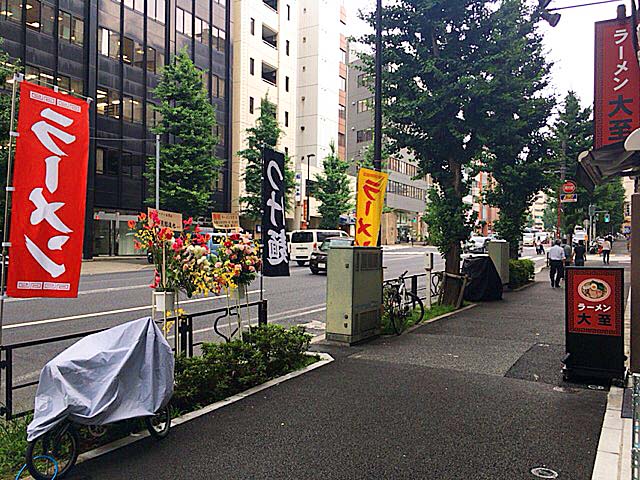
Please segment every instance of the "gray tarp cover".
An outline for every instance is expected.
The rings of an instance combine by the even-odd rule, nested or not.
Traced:
[[[174,357],[171,348],[152,319],[148,317],[140,319],[85,337],[52,359],[42,370],[36,395],[34,418],[27,428],[28,440],[32,440],[43,434],[65,419],[81,424],[100,425],[131,418],[152,415],[169,401],[173,392]]]

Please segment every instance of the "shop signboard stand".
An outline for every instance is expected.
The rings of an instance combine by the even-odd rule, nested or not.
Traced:
[[[587,268],[583,267],[567,267],[565,301],[566,355],[564,359],[563,376],[565,380],[593,379],[602,381],[623,380],[625,376],[624,333],[624,268],[612,267]]]

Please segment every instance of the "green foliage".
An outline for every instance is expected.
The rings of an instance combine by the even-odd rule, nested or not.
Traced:
[[[529,283],[533,280],[535,272],[535,264],[532,260],[526,259],[511,259],[509,262],[509,274],[510,276],[509,287],[513,289],[521,287]]]
[[[308,349],[311,336],[305,333],[302,327],[285,328],[274,323],[252,329],[244,335],[243,339],[221,344],[203,344],[201,356],[191,358],[179,357],[176,360],[175,388],[173,402],[180,410],[192,410],[200,406],[212,403],[235,394],[273,378],[303,367],[309,363],[308,356],[304,354]]]
[[[527,219],[528,213],[537,193],[548,186],[549,155],[547,141],[539,132],[545,127],[555,101],[543,92],[547,86],[551,67],[545,58],[542,36],[536,26],[538,19],[533,8],[528,7],[523,0],[505,0],[492,16],[493,24],[488,36],[488,43],[485,75],[492,77],[493,94],[489,100],[495,105],[483,124],[484,143],[488,150],[477,169],[490,173],[495,181],[494,187],[486,192],[485,199],[491,205],[500,209],[499,219],[495,225],[496,229],[509,244],[512,258],[517,258],[518,248]],[[491,108],[489,103],[485,108]]]
[[[269,148],[276,151],[278,142],[282,134],[282,130],[279,125],[277,119],[276,105],[266,97],[261,100],[260,113],[255,126],[247,129],[247,148],[238,152],[238,155],[246,160],[246,165],[243,176],[245,184],[245,195],[240,198],[244,215],[255,221],[261,218],[262,210],[261,206],[262,198],[262,148]],[[288,210],[291,205],[291,198],[295,185],[295,173],[290,166],[290,160],[286,157],[284,175],[287,194],[284,199]]]
[[[19,418],[8,421],[4,420],[0,420],[0,475],[11,474],[15,475],[17,471],[23,465],[27,446],[26,429],[32,418],[30,414],[29,416]]]
[[[202,73],[195,65],[184,49],[162,71],[161,79],[153,94],[161,101],[156,110],[163,116],[160,124],[153,130],[155,134],[170,135],[176,140],[172,143],[162,143],[161,154],[160,196],[162,209],[183,213],[190,216],[208,215],[212,208],[213,185],[218,176],[223,162],[215,156],[215,147],[218,139],[213,134],[216,123],[215,109],[208,99],[208,94],[202,83]],[[150,205],[154,205],[155,177],[155,159],[150,158],[147,163],[146,177],[149,182],[150,196],[147,200]]]
[[[326,228],[330,229],[338,227],[341,214],[347,213],[354,207],[353,196],[350,187],[349,179],[347,174],[349,167],[348,163],[340,159],[336,152],[335,145],[331,142],[330,149],[330,153],[325,159],[323,163],[323,172],[315,176],[315,181],[317,182],[315,196],[320,203],[319,210],[321,217],[320,228]]]

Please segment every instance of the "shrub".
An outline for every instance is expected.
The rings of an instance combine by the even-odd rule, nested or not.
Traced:
[[[8,421],[4,420],[0,420],[0,475],[15,472],[21,467],[24,462],[27,443],[26,429],[32,418],[29,414],[28,416],[14,419]]]
[[[535,263],[531,260],[527,259],[509,260],[509,287],[513,289],[518,288],[532,281],[534,276],[535,268]]]
[[[192,410],[204,405],[212,403],[304,366],[309,362],[306,353],[312,336],[305,333],[304,328],[298,327],[287,329],[278,325],[270,324],[253,328],[243,335],[243,339],[221,344],[209,343],[202,345],[202,356],[188,358],[181,356],[176,359],[174,403],[180,410]]]

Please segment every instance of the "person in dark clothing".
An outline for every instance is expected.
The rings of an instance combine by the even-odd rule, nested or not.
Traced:
[[[583,240],[579,240],[578,244],[574,250],[574,262],[575,266],[584,266],[586,259],[586,248]]]
[[[550,272],[550,279],[552,288],[560,288],[560,281],[563,277],[565,260],[566,258],[564,249],[561,245],[560,240],[556,240],[554,246],[549,250]]]

